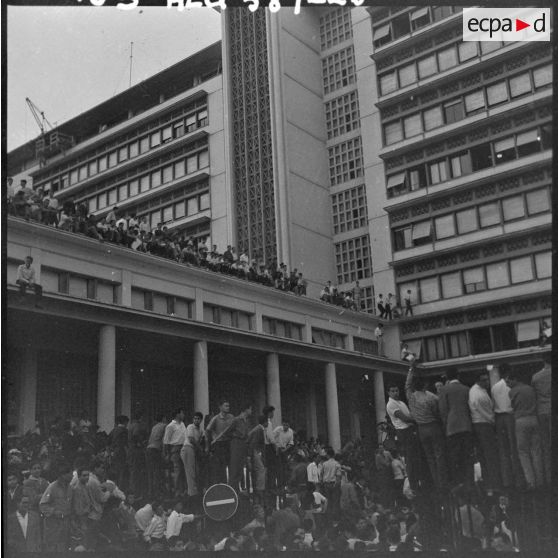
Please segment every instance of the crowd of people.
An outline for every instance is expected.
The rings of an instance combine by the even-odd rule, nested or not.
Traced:
[[[448,548],[457,540],[460,548],[510,550],[519,545],[517,495],[548,486],[550,435],[550,364],[546,361],[543,369],[533,376],[532,387],[519,381],[509,366],[501,366],[502,379],[490,389],[486,374],[481,374],[471,388],[460,383],[453,369],[447,371],[447,383],[438,382],[429,391],[424,379],[411,366],[405,386],[408,405],[400,401],[398,385],[387,385],[387,433],[375,451],[359,440],[348,441],[338,453],[318,439],[308,439],[293,430],[287,418],[275,426],[273,406],[265,407],[256,421],[252,420],[253,406],[247,402],[234,417],[227,400],[221,400],[218,413],[209,418],[196,411],[187,421],[184,409],[177,409],[171,416],[159,415],[150,429],[142,414],[118,417],[111,433],[99,432],[86,415],[66,422],[56,418],[43,437],[39,425],[10,448],[4,500],[8,547],[17,550],[167,549],[174,550],[420,550]],[[203,496],[208,487],[225,482],[239,494],[239,510],[229,522],[212,522],[204,513]]]

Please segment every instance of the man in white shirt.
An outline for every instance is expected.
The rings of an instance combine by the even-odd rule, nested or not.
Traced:
[[[37,296],[42,296],[42,286],[36,283],[36,275],[35,268],[31,265],[34,259],[30,256],[26,256],[25,262],[18,267],[17,271],[16,282],[20,288],[20,294],[25,295],[27,287],[32,288]]]
[[[505,488],[514,487],[520,487],[525,483],[518,456],[515,429],[515,421],[509,393],[510,389],[503,378],[508,365],[503,362],[499,367],[500,380],[493,385],[491,391],[494,404],[496,437],[499,456],[501,477],[502,483]]]
[[[278,482],[280,489],[284,488],[288,475],[288,457],[289,451],[294,445],[294,433],[286,419],[283,419],[282,426],[275,428],[273,432],[274,436],[274,442],[277,449],[277,454],[279,459],[278,470]]]
[[[182,502],[178,501],[174,506],[173,510],[168,516],[166,524],[165,536],[168,542],[173,537],[179,537],[183,524],[193,522],[195,518],[194,514],[182,514],[183,508]]]
[[[487,390],[490,386],[488,374],[485,370],[478,374],[475,384],[469,390],[469,406],[475,440],[483,478],[488,495],[492,494],[494,489],[499,488],[501,484],[499,470],[500,466],[497,448],[495,425],[494,404]]]
[[[399,389],[396,385],[388,386],[388,392],[389,398],[386,406],[386,410],[397,432],[398,436],[402,441],[403,445],[408,476],[411,489],[416,490],[419,486],[419,471],[421,470],[420,453],[420,447],[418,441],[418,436],[415,419],[412,416],[406,404],[400,400]]]
[[[321,465],[320,463],[321,459],[319,454],[315,454],[313,458],[310,462],[307,467],[307,480],[315,485],[316,489],[320,485],[321,481]]]
[[[180,454],[183,461],[188,493],[189,498],[198,494],[197,479],[197,456],[201,452],[200,441],[202,431],[200,426],[204,415],[200,412],[195,412],[193,418],[193,422],[186,427],[185,441]]]
[[[186,440],[186,427],[183,422],[185,415],[184,409],[179,408],[175,413],[174,418],[166,427],[163,439],[164,453],[166,459],[170,459],[173,466],[172,476],[174,492],[176,496],[180,495],[183,491],[184,477],[184,471],[182,461],[180,456],[180,452]]]

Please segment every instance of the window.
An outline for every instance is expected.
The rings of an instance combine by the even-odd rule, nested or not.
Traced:
[[[333,146],[328,149],[329,157],[329,166],[330,182],[332,186],[354,179],[361,176],[363,172],[362,165],[362,152],[360,136],[353,139],[338,144]]]
[[[507,323],[493,326],[491,327],[494,341],[494,350],[496,351],[511,350],[517,348],[517,342],[515,328],[513,323]]]
[[[417,135],[422,132],[422,126],[420,113],[416,114],[408,117],[403,120],[405,134],[405,138],[409,138]]]
[[[448,335],[449,357],[451,358],[455,358],[463,356],[467,356],[469,353],[468,345],[467,336],[466,332],[461,332],[457,333]]]
[[[431,184],[437,184],[446,180],[447,180],[447,175],[446,162],[444,159],[439,161],[435,162],[429,164],[430,180]]]
[[[405,172],[401,172],[394,175],[389,176],[387,179],[387,185],[388,197],[393,197],[401,194],[406,192],[406,179]]]
[[[204,193],[199,196],[199,207],[200,211],[205,210],[210,208],[210,198],[209,193]]]
[[[523,196],[519,195],[502,200],[502,206],[504,221],[508,221],[525,217],[525,210]]]
[[[112,206],[113,205],[117,203],[117,190],[118,189],[114,188],[108,191],[108,204]]]
[[[438,21],[445,18],[450,16],[454,11],[454,8],[451,6],[438,6],[432,8],[433,17],[434,21]]]
[[[463,282],[465,289],[465,293],[469,294],[475,292],[482,291],[486,290],[486,284],[484,275],[484,271],[482,267],[478,267],[474,268],[466,269],[463,272]]]
[[[155,188],[161,185],[161,170],[159,169],[151,173],[151,188]]]
[[[480,328],[469,330],[470,349],[470,353],[473,355],[488,353],[492,352],[492,344],[490,334],[490,330],[487,326],[482,328]]]
[[[411,191],[415,191],[421,188],[426,187],[427,183],[425,165],[420,165],[422,166],[409,170],[409,187]]]
[[[540,189],[526,193],[527,208],[529,215],[532,215],[548,211],[550,210],[550,208],[547,188]]]
[[[128,150],[127,146],[122,146],[124,147],[119,148],[118,153],[118,157],[119,163],[128,159]]]
[[[432,228],[430,220],[429,220],[413,224],[412,230],[412,240],[415,245],[422,244],[431,240],[431,232]]]
[[[109,168],[111,168],[117,165],[117,151],[112,151],[114,152],[109,153],[108,158],[108,164]]]
[[[537,279],[541,279],[548,278],[552,276],[552,260],[551,251],[548,251],[535,254],[535,263]]]
[[[454,178],[467,174],[471,173],[471,164],[469,154],[466,152],[455,156],[450,159],[450,163],[452,176]]]
[[[482,54],[484,55],[499,49],[502,45],[502,43],[498,41],[482,41],[480,42],[481,50]]]
[[[354,51],[352,46],[338,51],[322,60],[322,71],[324,90],[324,94],[328,94],[336,90],[354,83],[355,79],[355,70]],[[389,25],[387,25],[387,33],[389,37]]]
[[[401,250],[412,247],[412,226],[406,227],[394,230],[394,242],[396,251]]]
[[[538,320],[531,320],[529,321],[519,322],[517,325],[517,340],[520,346],[528,345],[533,341],[538,341],[540,334],[540,325]]]
[[[184,120],[182,119],[179,121],[174,123],[173,126],[173,137],[176,138],[182,137],[185,133]]]
[[[505,138],[494,143],[494,150],[496,158],[496,165],[513,160],[517,158],[515,147],[515,139],[512,135],[511,137]]]
[[[419,280],[419,286],[421,298],[421,303],[425,303],[441,299],[440,298],[439,285],[437,277],[432,277],[428,278]]]
[[[449,48],[438,52],[438,61],[439,71],[441,72],[453,67],[458,64],[457,53],[455,46]]]
[[[552,66],[553,65],[549,64],[535,69],[533,72],[533,79],[535,87],[536,88],[544,87],[552,84]]]
[[[502,81],[488,87],[487,88],[487,98],[489,106],[493,106],[507,101],[508,97],[506,83],[505,81]]]
[[[163,216],[162,218],[164,223],[166,223],[173,220],[173,206],[168,206],[163,209]]]
[[[534,279],[533,267],[532,266],[531,256],[524,256],[526,257],[517,258],[510,260],[511,283],[513,284],[531,281]]]
[[[430,16],[428,7],[423,7],[410,13],[410,16],[412,29],[416,30],[429,24],[430,22]]]
[[[527,156],[540,151],[541,147],[540,143],[539,136],[537,129],[534,129],[518,134],[516,138],[516,142],[518,157],[522,157]]]
[[[194,155],[186,158],[186,173],[189,174],[196,172],[198,169],[198,160],[196,155]]]
[[[464,104],[462,99],[458,99],[444,104],[444,110],[445,120],[446,124],[450,124],[461,120],[465,118]]]
[[[176,298],[172,296],[168,296],[166,297],[167,305],[167,314],[170,315],[174,315],[175,313]]]
[[[145,175],[141,177],[140,178],[140,192],[144,192],[150,189],[150,175]]]
[[[181,218],[185,216],[185,203],[186,202],[182,201],[175,204],[174,205],[174,211],[175,219],[177,219]]]
[[[79,167],[78,173],[78,177],[79,181],[85,180],[88,176],[88,169],[87,165],[82,165],[84,166]]]
[[[435,219],[436,238],[439,240],[456,235],[454,218],[453,214],[443,216]]]
[[[544,150],[552,148],[552,124],[549,124],[541,126],[540,131],[540,140],[542,144],[542,149]]]
[[[526,72],[517,76],[513,77],[509,80],[511,97],[514,98],[522,95],[531,92],[531,81],[529,72]]]
[[[442,114],[442,110],[441,106],[436,106],[423,112],[424,123],[424,127],[426,131],[434,129],[443,125],[444,123]]]
[[[338,283],[345,283],[366,278],[371,276],[371,265],[369,241],[368,235],[341,242],[335,244],[335,253],[337,276]]]
[[[398,71],[399,75],[399,86],[402,88],[417,81],[417,71],[415,63],[400,67]]]
[[[107,205],[107,196],[106,192],[104,192],[98,196],[98,209],[100,210],[106,207]]]
[[[472,169],[475,172],[492,166],[492,157],[491,148],[489,143],[485,143],[471,148],[470,150]]]
[[[86,297],[89,299],[93,299],[93,300],[97,298],[97,281],[94,279],[87,279],[86,282]]]
[[[78,181],[78,171],[77,169],[73,169],[70,173],[70,184],[72,185],[77,183]]]
[[[474,231],[478,229],[478,222],[476,208],[473,207],[468,209],[462,210],[456,213],[457,228],[458,234],[465,234]]]
[[[162,137],[162,142],[164,143],[172,140],[173,138],[173,133],[172,126],[169,125],[162,129],[161,133]]]
[[[501,220],[500,217],[499,206],[498,202],[492,202],[479,206],[480,226],[482,228],[491,226],[499,224]]]
[[[92,176],[96,174],[97,172],[97,162],[98,161],[94,160],[90,162],[88,166],[88,172],[89,176]]]
[[[119,201],[123,201],[127,199],[128,197],[128,186],[129,185],[125,184],[118,187],[118,197]]]
[[[380,90],[382,95],[385,95],[394,91],[397,89],[396,73],[394,71],[387,74],[382,75],[379,79],[380,83]]]
[[[88,200],[87,199],[89,212],[93,212],[97,210],[97,197],[93,197]]]
[[[149,149],[149,136],[146,136],[140,139],[140,153],[142,153],[142,154],[148,151]]]
[[[328,134],[328,139],[339,136],[356,129],[360,127],[358,100],[356,90],[326,103],[326,123]]]
[[[444,340],[444,336],[437,336],[435,337],[430,337],[425,339],[426,345],[426,349],[428,361],[442,360],[446,358],[445,351]]]
[[[387,43],[391,41],[391,31],[389,23],[388,24],[378,27],[373,30],[373,39],[374,47],[378,48]]]
[[[441,278],[442,294],[443,298],[450,298],[464,295],[463,294],[461,275],[461,272],[455,272],[453,273],[445,274],[441,275],[440,280]]]
[[[165,166],[162,170],[162,182],[165,183],[169,182],[173,180],[173,165]]]
[[[195,113],[191,115],[187,116],[185,120],[186,128],[186,132],[190,132],[196,129],[197,125],[197,121]]]
[[[129,182],[129,196],[132,197],[137,195],[138,194],[139,186],[139,181],[138,179],[134,179]]]
[[[183,159],[174,163],[174,176],[175,178],[179,178],[185,175],[185,160]]]
[[[192,197],[194,198],[189,198],[187,201],[187,215],[189,216],[198,213],[198,198],[196,197]]]
[[[402,126],[400,121],[397,121],[390,124],[386,124],[384,127],[385,144],[388,145],[401,141],[403,138]]]
[[[478,56],[477,43],[475,42],[461,42],[458,44],[459,58],[460,62],[463,62],[469,60]]]
[[[472,114],[485,109],[485,101],[483,89],[469,94],[465,96],[465,109],[468,115]]]
[[[161,143],[161,136],[160,131],[159,131],[152,133],[150,136],[150,144],[151,148],[158,147]]]
[[[59,274],[58,272],[58,292],[65,294],[69,294],[69,273],[64,272],[60,272]]]
[[[434,74],[438,71],[435,57],[436,56],[432,55],[418,61],[418,71],[420,79],[423,79],[430,76]]]
[[[153,292],[149,291],[144,291],[144,309],[147,310],[153,310]]]
[[[338,9],[336,10],[327,11],[324,15],[320,17],[320,27],[321,49],[329,48],[352,37],[352,31],[350,14],[345,10]]]
[[[486,270],[487,280],[488,289],[494,289],[510,285],[508,267],[507,262],[497,262],[499,263],[490,264],[486,266]]]
[[[409,15],[406,13],[397,17],[392,20],[393,38],[396,39],[405,35],[409,34],[411,29]]]
[[[106,155],[101,157],[98,160],[98,166],[99,172],[102,172],[107,169],[107,157]]]
[[[137,156],[139,152],[139,145],[137,141],[135,141],[129,144],[129,158],[133,158]]]

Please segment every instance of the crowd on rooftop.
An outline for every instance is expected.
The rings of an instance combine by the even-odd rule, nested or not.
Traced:
[[[490,389],[482,375],[470,389],[449,369],[446,382],[430,387],[412,366],[405,385],[408,406],[399,399],[399,386],[388,384],[387,433],[375,450],[358,439],[348,441],[338,453],[320,439],[307,439],[303,431],[294,431],[286,417],[276,426],[273,407],[266,406],[254,422],[252,404],[246,403],[231,415],[229,400],[221,400],[218,413],[209,417],[176,409],[171,416],[159,415],[150,427],[140,411],[132,419],[121,415],[111,433],[101,432],[86,415],[63,421],[59,417],[45,428],[40,427],[9,443],[7,479],[4,496],[8,548],[20,550],[115,550],[119,549],[182,550],[424,550],[446,548],[511,550],[522,544],[518,496],[549,488],[550,415],[549,410],[550,363],[546,362],[544,368],[532,378],[532,386],[520,382],[509,367],[503,367],[502,379]],[[239,495],[239,509],[231,520],[220,523],[207,518],[201,502],[207,488],[218,483],[228,483]]]

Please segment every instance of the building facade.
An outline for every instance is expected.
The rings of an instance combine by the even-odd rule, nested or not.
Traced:
[[[212,414],[221,395],[231,397],[234,409],[245,398],[271,403],[300,430],[329,438],[336,447],[349,436],[369,436],[385,415],[384,372],[401,383],[406,369],[399,359],[400,343],[407,343],[433,375],[453,364],[471,374],[488,366],[495,376],[499,361],[511,360],[527,373],[540,365],[539,337],[543,321],[551,319],[551,152],[552,53],[548,43],[462,43],[460,10],[452,7],[309,8],[301,12],[229,9],[222,13],[222,40],[58,127],[55,131],[8,154],[8,170],[17,183],[22,176],[64,201],[83,202],[99,220],[117,205],[119,214],[145,218],[151,230],[159,223],[188,237],[204,238],[222,252],[230,243],[259,261],[282,263],[305,274],[309,297],[300,297],[13,218],[8,225],[9,426],[14,434],[62,414],[87,413],[105,429],[111,428],[115,413],[142,410],[150,416],[178,405]],[[13,288],[16,265],[31,254],[46,295],[39,309]],[[385,358],[379,357],[374,333],[379,295],[401,301],[410,296],[413,313],[385,321]],[[364,312],[345,311],[317,300],[319,289],[329,279],[343,292],[361,284]]]

